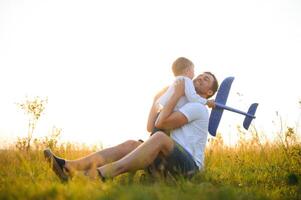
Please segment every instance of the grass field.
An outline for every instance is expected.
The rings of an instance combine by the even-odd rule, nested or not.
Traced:
[[[93,151],[86,147],[78,147],[74,145],[57,145],[56,141],[48,142],[35,141],[35,145],[28,151],[13,147],[0,151],[0,199],[165,199],[227,199],[231,200],[240,199],[301,199],[301,146],[297,139],[293,129],[287,129],[284,133],[284,137],[277,142],[261,144],[256,136],[249,140],[242,140],[234,147],[225,146],[221,137],[216,138],[208,144],[206,151],[205,169],[190,180],[186,180],[179,178],[176,182],[173,178],[161,179],[154,179],[149,176],[145,176],[141,170],[134,174],[125,174],[105,183],[96,180],[92,180],[82,174],[78,174],[68,183],[64,184],[59,181],[46,162],[43,156],[42,149],[50,145],[58,155],[70,159],[77,158]]]

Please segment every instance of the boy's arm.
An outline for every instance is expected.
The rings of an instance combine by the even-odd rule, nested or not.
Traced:
[[[152,106],[149,113],[147,125],[147,130],[148,132],[152,132],[152,131],[154,127],[155,122],[157,114],[159,110],[159,105],[157,103],[158,98],[164,94],[168,88],[169,87],[167,87],[163,88],[159,93],[158,92],[154,98]]]
[[[175,87],[175,91],[167,103],[161,111],[156,122],[155,126],[160,129],[173,129],[178,128],[188,123],[188,120],[184,114],[178,111],[174,112],[173,113],[174,108],[176,105],[181,96],[183,96],[185,92],[184,93],[185,87],[185,82],[182,80],[180,80],[176,82]]]
[[[208,104],[207,103],[207,99],[206,99],[202,97],[196,93],[195,88],[193,84],[193,81],[190,79],[186,77],[184,78],[185,82],[185,95],[187,98],[189,102],[199,102],[203,104],[204,105]]]

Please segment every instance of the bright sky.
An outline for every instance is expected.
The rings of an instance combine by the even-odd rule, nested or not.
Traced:
[[[26,96],[48,97],[48,103],[45,113],[38,123],[35,136],[40,137],[48,135],[54,125],[63,129],[61,140],[91,143],[101,143],[106,146],[116,144],[127,139],[147,139],[146,124],[148,112],[155,92],[172,82],[171,64],[178,56],[184,56],[194,61],[196,74],[205,71],[213,71],[220,81],[229,76],[236,76],[227,105],[246,111],[250,103],[259,102],[255,125],[259,130],[269,134],[275,131],[272,121],[277,119],[275,114],[277,110],[288,125],[295,126],[300,114],[300,106],[298,102],[301,98],[301,76],[299,72],[301,65],[301,3],[297,0],[256,0],[250,1],[234,0],[226,1],[222,0],[204,1],[195,0],[143,1],[139,0],[83,1],[42,1],[0,0],[0,7],[0,140],[2,144],[13,138],[25,136],[27,132],[27,117],[14,103],[23,101]],[[219,128],[228,141],[235,139],[234,130],[237,124],[242,124],[243,116],[226,112]]]

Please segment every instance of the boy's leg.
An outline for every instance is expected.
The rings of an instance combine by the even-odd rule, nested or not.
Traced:
[[[151,136],[160,131],[161,131],[168,135],[169,136],[170,135],[170,131],[157,128],[154,123],[153,128],[153,129],[150,135]],[[160,113],[161,112],[157,113],[155,122],[156,122],[158,117]]]
[[[98,169],[101,176],[106,177],[114,177],[122,173],[131,171],[135,171],[141,169],[143,169],[151,164],[160,153],[165,157],[169,155],[172,151],[174,147],[174,143],[172,139],[162,132],[158,132],[134,150],[119,160],[109,164],[104,165]]]

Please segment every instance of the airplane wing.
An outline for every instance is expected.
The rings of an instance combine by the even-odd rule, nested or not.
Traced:
[[[226,105],[227,100],[231,87],[234,77],[229,77],[225,79],[224,79],[219,88],[216,97],[215,102],[219,104]],[[218,106],[217,106],[213,109],[212,109],[209,120],[209,125],[208,129],[209,133],[213,136],[216,136],[216,132],[220,122],[223,112],[224,109]]]

